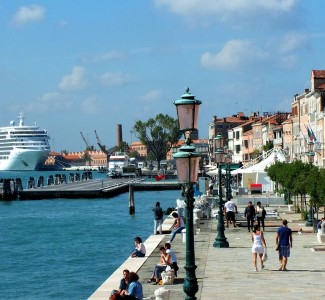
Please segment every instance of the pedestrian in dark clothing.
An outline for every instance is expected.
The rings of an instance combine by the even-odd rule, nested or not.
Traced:
[[[244,215],[245,216],[247,220],[247,225],[248,231],[249,233],[251,229],[253,230],[254,221],[255,217],[255,209],[251,201],[249,201],[248,204],[249,205],[245,208]]]
[[[286,219],[282,219],[282,226],[278,228],[276,236],[276,244],[279,245],[279,258],[280,266],[279,271],[287,271],[286,265],[287,266],[288,259],[290,256],[290,248],[292,248],[292,231],[291,229],[287,227],[287,222],[288,223]]]
[[[157,229],[159,229],[159,233],[162,234],[162,230],[163,216],[163,211],[161,207],[160,206],[160,202],[156,202],[156,206],[153,208],[154,214],[154,234],[157,234]]]

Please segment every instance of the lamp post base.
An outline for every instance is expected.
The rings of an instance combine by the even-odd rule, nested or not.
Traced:
[[[220,248],[229,248],[229,244],[224,234],[225,229],[223,215],[222,209],[220,207],[218,214],[218,220],[217,233],[217,237],[214,242],[213,247]]]
[[[305,225],[306,226],[310,227],[313,226],[313,216],[314,218],[313,213],[313,209],[314,208],[310,207],[308,215],[308,217],[307,221]]]
[[[218,238],[218,236],[215,240],[214,245],[213,243],[213,247],[218,248],[229,248],[229,244],[226,238]]]

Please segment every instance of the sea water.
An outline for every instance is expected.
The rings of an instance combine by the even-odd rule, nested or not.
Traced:
[[[129,215],[128,201],[129,197],[128,193],[107,199],[53,199],[49,200],[0,202],[0,299],[86,299],[127,259],[134,247],[133,237],[140,236],[145,241],[153,232],[153,214],[152,209],[159,200],[163,209],[176,206],[176,199],[180,196],[180,191],[149,191],[147,192],[135,192],[135,215]],[[55,172],[22,173],[0,172],[0,178],[11,178],[21,177],[25,187],[29,175],[37,179],[40,174],[46,179],[48,174],[55,174]],[[98,174],[93,176],[99,178],[106,174]]]

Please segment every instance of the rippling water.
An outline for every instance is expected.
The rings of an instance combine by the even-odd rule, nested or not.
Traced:
[[[152,209],[158,200],[164,209],[177,206],[175,202],[179,195],[180,191],[154,191],[152,192],[135,192],[135,215],[130,216],[128,206],[128,192],[110,199],[62,199],[27,201],[0,202],[0,299],[87,299],[128,256],[133,248],[133,238],[138,235],[145,239],[153,232],[153,214]],[[9,176],[1,171],[0,176],[5,178],[14,177],[21,177],[25,185],[29,176],[38,177],[39,173],[25,173]],[[41,172],[45,178],[49,172]],[[106,176],[94,173],[94,177]]]

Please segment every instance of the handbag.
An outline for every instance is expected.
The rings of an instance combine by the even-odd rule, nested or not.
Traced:
[[[172,271],[165,271],[161,273],[162,279],[162,284],[165,285],[172,285],[174,283],[175,277],[174,270],[170,270]]]
[[[262,261],[265,262],[268,258],[267,254],[267,250],[265,248],[262,256]]]
[[[280,246],[277,242],[275,250],[278,251],[280,250]]]

